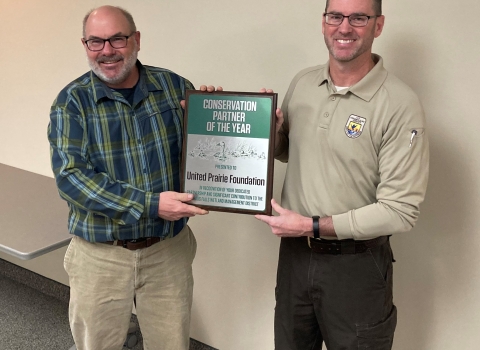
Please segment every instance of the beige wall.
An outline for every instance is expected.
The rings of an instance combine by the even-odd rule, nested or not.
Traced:
[[[452,349],[476,349],[480,340],[480,299],[480,256],[477,252],[480,245],[479,197],[480,167],[477,109],[480,49],[476,16],[480,11],[479,0],[462,0],[458,2],[404,0],[385,2],[386,25],[383,35],[376,41],[375,51],[384,57],[386,66],[412,87],[422,99],[428,117],[431,140],[431,176],[427,199],[422,208],[421,219],[413,232],[392,238],[395,255],[395,299],[400,310],[395,349],[435,350]],[[140,58],[144,63],[169,68],[188,78],[197,86],[204,83],[219,84],[230,90],[256,91],[264,85],[275,89],[282,100],[292,76],[303,67],[324,62],[327,58],[320,27],[324,1],[304,0],[249,0],[171,1],[159,0],[127,1],[110,2],[130,9],[142,34]],[[82,16],[87,10],[102,3],[97,1],[25,0],[0,0],[0,162],[51,177],[46,131],[49,106],[60,89],[88,69],[80,41]],[[213,213],[208,216],[191,220],[199,245],[195,266],[196,281],[192,328],[192,337],[222,350],[273,349],[273,317],[275,276],[278,242],[265,227],[250,216]],[[24,264],[29,268],[65,284],[67,279],[61,267],[64,249]],[[279,197],[284,170],[282,165],[276,164],[275,197]],[[32,205],[45,205],[40,198],[32,198]]]

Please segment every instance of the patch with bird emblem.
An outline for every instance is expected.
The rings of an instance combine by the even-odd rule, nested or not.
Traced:
[[[351,114],[344,128],[346,135],[350,138],[358,138],[362,133],[364,127],[366,123],[366,119],[362,117]]]

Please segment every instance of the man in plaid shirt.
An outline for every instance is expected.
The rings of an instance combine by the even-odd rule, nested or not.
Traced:
[[[138,319],[141,325],[145,349],[189,349],[189,328],[193,286],[192,265],[196,250],[195,237],[187,225],[187,218],[209,212],[186,203],[194,196],[180,192],[180,171],[183,119],[183,102],[186,90],[195,88],[188,80],[166,69],[142,65],[136,58],[140,47],[140,35],[130,14],[119,7],[103,6],[88,12],[83,23],[83,43],[91,70],[69,84],[61,91],[51,107],[48,137],[50,142],[52,166],[60,195],[67,202],[70,209],[68,226],[73,238],[66,253],[64,265],[69,277],[71,291],[70,302],[70,323],[77,350],[121,349],[129,326],[132,304],[135,299]],[[215,91],[214,87],[201,86],[202,91]]]

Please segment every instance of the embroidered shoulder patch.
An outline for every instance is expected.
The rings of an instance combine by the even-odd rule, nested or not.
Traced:
[[[362,133],[364,126],[366,123],[366,119],[362,117],[358,116],[352,114],[348,119],[344,129],[347,136],[351,138],[358,138]]]

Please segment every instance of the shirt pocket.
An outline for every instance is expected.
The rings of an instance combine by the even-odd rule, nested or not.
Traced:
[[[417,142],[423,138],[425,134],[425,129],[423,128],[412,128],[408,131],[410,131],[410,137],[409,148],[410,148],[414,147],[416,142]]]
[[[181,119],[181,115],[178,108],[166,104],[164,105],[156,106],[156,108],[146,111],[140,115],[137,115],[137,122],[142,134],[145,136],[149,135],[153,133],[166,131],[168,133],[174,132],[176,133],[182,129],[183,124]]]

